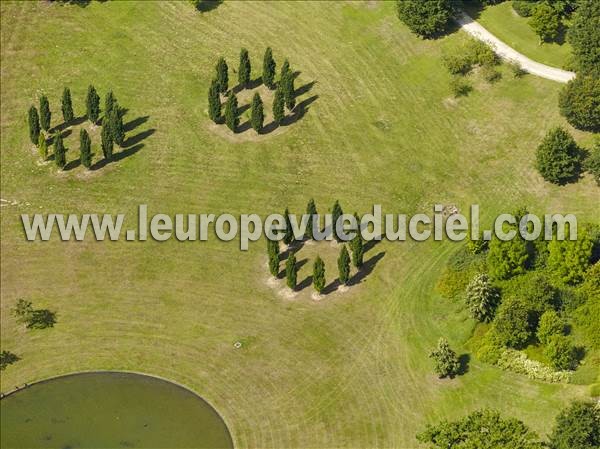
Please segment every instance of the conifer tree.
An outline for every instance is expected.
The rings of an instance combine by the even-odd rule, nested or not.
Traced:
[[[107,118],[107,124],[110,130],[111,135],[113,142],[120,146],[123,144],[125,136],[124,127],[123,123],[122,116],[119,111],[118,103],[114,101],[110,111]]]
[[[282,66],[280,74],[280,85],[290,71],[290,67],[288,59],[286,58]]]
[[[279,245],[278,241],[272,240],[267,238],[267,243],[269,263],[269,268],[270,272],[273,276],[277,277],[279,273]]]
[[[460,362],[455,352],[450,347],[448,341],[444,338],[440,338],[436,349],[432,351],[429,355],[430,358],[434,359],[435,364],[434,369],[440,378],[449,377],[454,377],[460,371]]]
[[[107,123],[102,125],[101,138],[101,145],[103,154],[105,159],[109,161],[112,159],[113,149],[113,142],[112,133]]]
[[[288,287],[293,290],[296,288],[297,282],[297,275],[296,258],[294,253],[290,253],[286,262],[286,282]]]
[[[347,285],[350,277],[350,257],[345,245],[342,246],[339,257],[337,262],[338,264],[339,280],[342,284]]]
[[[255,93],[252,100],[251,107],[251,123],[252,127],[259,135],[263,127],[264,119],[263,103],[259,94]]]
[[[240,54],[240,60],[238,72],[238,81],[241,86],[246,87],[250,81],[251,77],[251,64],[248,53],[247,49],[242,48]]]
[[[220,57],[215,68],[216,72],[216,77],[220,92],[225,94],[228,90],[228,67],[226,62],[224,58]]]
[[[51,114],[47,97],[44,95],[40,97],[40,123],[41,127],[44,131],[48,131],[50,129],[51,121]]]
[[[336,240],[336,241],[340,242],[343,240],[338,236],[337,231],[337,222],[339,218],[343,215],[343,212],[338,200],[336,200],[332,209],[332,229],[333,235]]]
[[[318,214],[314,200],[311,198],[307,205],[306,213],[309,217],[306,228],[305,234],[307,238],[313,239],[315,230],[313,226],[313,216]]]
[[[100,98],[95,89],[91,84],[88,88],[86,100],[86,114],[88,119],[94,124],[96,124],[99,118],[100,112]]]
[[[62,135],[59,131],[54,138],[54,152],[55,162],[58,168],[62,170],[65,167],[66,163],[65,149],[63,141]]]
[[[62,103],[61,107],[64,121],[67,124],[73,120],[74,116],[71,95],[69,87],[65,87],[63,91],[62,99]]]
[[[325,286],[326,279],[325,278],[325,265],[322,259],[318,256],[314,263],[313,268],[313,285],[315,290],[320,294],[323,290]]]
[[[363,264],[364,249],[363,245],[363,241],[360,235],[358,235],[351,241],[352,257],[352,263],[356,268],[360,268]]]
[[[273,104],[273,113],[275,124],[279,125],[283,119],[285,114],[284,108],[285,104],[285,100],[282,88],[279,86],[275,92]]]
[[[37,110],[35,106],[31,106],[28,112],[28,119],[29,131],[30,139],[33,144],[37,144],[39,140],[40,130],[40,125],[39,116]]]
[[[295,95],[294,78],[292,75],[291,71],[288,70],[285,77],[281,80],[284,86],[284,90],[283,90],[286,107],[291,111],[295,106]]]
[[[289,212],[288,208],[286,208],[284,214],[286,228],[284,233],[283,242],[287,245],[291,244],[294,239],[294,235]]]
[[[92,160],[91,149],[91,140],[88,133],[85,129],[80,129],[80,159],[81,163],[84,167],[90,169]]]
[[[262,79],[264,84],[270,89],[275,89],[275,78],[276,64],[273,58],[272,50],[269,46],[265,52],[263,60],[263,68]]]
[[[209,116],[212,121],[216,123],[220,122],[221,116],[221,105],[218,80],[213,79],[210,86],[208,93]]]
[[[105,98],[104,115],[105,119],[110,116],[111,113],[117,102],[117,101],[112,91],[108,91]]]
[[[225,122],[229,129],[235,132],[239,122],[238,111],[238,105],[237,98],[235,94],[231,93],[228,98],[225,108]]]
[[[39,135],[38,144],[38,148],[40,156],[44,162],[46,160],[48,155],[48,151],[46,139],[44,133],[40,132]]]

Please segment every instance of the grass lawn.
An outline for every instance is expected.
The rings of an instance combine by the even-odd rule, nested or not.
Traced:
[[[472,7],[468,11],[479,23],[501,40],[516,50],[535,61],[562,69],[570,60],[572,48],[569,43],[564,41],[565,35],[561,38],[563,42],[557,43],[544,43],[540,45],[538,37],[528,24],[529,18],[520,17],[512,8],[512,2],[508,1],[497,5],[489,6],[482,10]]]
[[[1,345],[23,359],[2,372],[2,392],[27,382],[77,370],[119,369],[153,373],[189,386],[215,406],[230,427],[236,447],[417,447],[415,435],[427,422],[463,415],[477,408],[492,407],[519,418],[543,434],[567,400],[588,394],[586,386],[544,384],[471,360],[468,374],[451,381],[437,381],[427,354],[442,335],[462,354],[474,325],[460,305],[442,299],[433,289],[446,260],[458,246],[450,243],[380,243],[366,253],[365,262],[378,258],[371,274],[347,292],[314,302],[306,290],[290,301],[268,285],[265,242],[261,240],[242,253],[238,243],[204,242],[25,242],[20,221],[20,213],[125,212],[131,226],[139,203],[148,204],[150,213],[243,213],[302,212],[312,196],[323,213],[338,199],[345,211],[367,212],[375,202],[391,213],[431,212],[434,203],[455,204],[465,211],[471,203],[480,203],[484,221],[525,203],[538,212],[577,213],[581,221],[597,219],[600,194],[590,177],[561,188],[544,182],[533,167],[535,148],[549,127],[566,124],[557,111],[559,84],[529,76],[516,80],[507,74],[494,85],[479,86],[467,98],[451,99],[448,75],[440,61],[443,47],[457,45],[466,37],[459,32],[437,41],[418,40],[397,20],[392,2],[225,2],[208,13],[197,13],[188,2],[124,2],[63,6],[42,2],[1,2],[1,197],[17,204],[1,207]],[[62,87],[71,86],[76,116],[83,114],[85,91],[92,82],[103,97],[109,88],[128,111],[125,118],[136,152],[87,175],[81,166],[59,174],[53,165],[39,165],[27,136],[26,111],[42,91],[49,95],[55,125],[59,123]],[[295,88],[311,87],[299,100],[312,99],[304,117],[278,131],[254,140],[250,129],[235,137],[210,125],[205,96],[219,55],[235,68],[242,45],[249,49],[254,69],[261,67],[263,50],[271,45],[279,68],[285,56],[299,73]],[[19,297],[56,311],[59,319],[54,329],[27,332],[9,313]],[[78,158],[78,132],[65,138],[68,162]],[[334,279],[336,251],[326,248],[328,283]],[[314,257],[316,246],[303,248],[297,259]],[[310,273],[311,259],[299,273],[299,283]],[[93,150],[100,154],[98,134],[93,135]],[[582,143],[591,136],[574,133]]]

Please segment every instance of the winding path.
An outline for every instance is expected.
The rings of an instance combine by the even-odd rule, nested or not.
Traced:
[[[459,12],[455,19],[462,29],[476,38],[485,42],[491,45],[499,56],[505,59],[517,62],[529,73],[551,80],[559,82],[566,83],[575,77],[575,73],[545,65],[532,60],[507,45],[474,20],[467,14],[463,12]]]

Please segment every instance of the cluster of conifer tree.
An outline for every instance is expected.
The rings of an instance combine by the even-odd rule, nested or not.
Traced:
[[[337,234],[335,227],[338,218],[344,214],[338,200],[332,207],[333,237],[342,244],[337,262],[338,268],[338,279],[341,284],[347,285],[350,280],[350,263],[359,269],[363,265],[364,243],[360,232],[360,217],[355,212],[354,216],[358,225],[354,230],[357,234],[347,245]],[[325,263],[318,255],[313,265],[313,286],[317,293],[321,294],[326,285],[325,270]],[[276,277],[279,275],[280,258],[279,241],[267,239],[269,263],[269,269],[272,275]],[[285,267],[286,283],[289,288],[293,290],[297,287],[297,266],[295,253],[290,250]],[[305,234],[305,239],[314,239],[316,232],[321,232],[320,228],[315,228],[312,217],[318,215],[315,202],[312,198],[307,205],[306,214],[311,217],[307,224]],[[285,225],[282,241],[289,247],[295,240],[289,211],[287,207],[284,213]],[[346,246],[350,247],[351,254]]]
[[[66,151],[61,128],[68,126],[74,121],[74,114],[70,90],[67,86],[62,93],[61,106],[64,125],[51,128],[51,112],[47,96],[41,95],[39,102],[39,112],[33,104],[29,110],[28,117],[29,131],[31,142],[36,145],[43,160],[48,159],[48,145],[49,137],[52,137],[54,160],[58,168],[63,169],[66,165]],[[104,157],[109,161],[112,157],[114,144],[122,146],[125,139],[123,120],[124,110],[120,108],[114,94],[110,91],[106,94],[104,113],[102,120],[101,145]],[[93,125],[97,124],[100,118],[100,98],[94,86],[90,85],[87,92],[86,101],[86,117]],[[83,127],[80,131],[80,160],[83,167],[90,168],[92,164],[91,139],[87,131]]]
[[[224,123],[235,133],[239,123],[239,107],[237,98],[234,91],[229,89],[228,65],[222,56],[218,61],[215,68],[216,74],[211,83],[208,93],[208,109],[210,119],[217,123]],[[273,57],[272,50],[269,46],[264,53],[261,79],[263,84],[275,92],[272,107],[274,121],[278,126],[285,117],[285,108],[291,111],[295,106],[295,99],[294,76],[287,59],[283,63],[278,82],[276,82],[276,63]],[[252,68],[248,52],[244,47],[240,52],[239,66],[237,71],[239,88],[244,89],[250,85]],[[263,102],[259,94],[255,92],[251,104],[251,117],[250,122],[253,129],[259,134],[263,128],[265,115]],[[225,108],[222,113],[221,94],[226,96]]]

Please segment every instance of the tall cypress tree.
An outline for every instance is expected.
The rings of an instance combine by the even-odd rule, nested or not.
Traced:
[[[238,72],[238,81],[241,86],[246,87],[250,81],[251,77],[251,64],[248,52],[246,48],[242,48],[240,54],[240,60]]]
[[[346,248],[346,245],[342,245],[339,257],[337,262],[338,264],[339,280],[342,284],[346,285],[349,281],[350,269],[350,259],[349,254]]]
[[[38,148],[40,156],[44,162],[46,160],[48,155],[48,151],[46,139],[44,134],[40,132],[39,134],[38,143]]]
[[[84,167],[90,169],[92,161],[91,148],[91,140],[88,133],[85,129],[80,129],[80,159],[81,163]]]
[[[305,234],[307,238],[313,239],[315,230],[313,226],[313,216],[318,214],[314,199],[311,198],[307,205],[306,214],[309,215],[309,219],[307,223]]]
[[[224,58],[220,57],[215,68],[216,72],[216,77],[218,84],[220,93],[226,93],[228,90],[228,67],[226,62]]]
[[[282,81],[284,83],[285,87],[283,92],[286,106],[288,110],[292,110],[295,106],[295,95],[294,78],[289,70],[286,75]]]
[[[275,123],[278,125],[280,124],[284,117],[285,113],[284,109],[285,103],[284,94],[280,85],[275,92],[273,104],[273,114]]]
[[[61,106],[64,121],[67,125],[74,119],[74,115],[70,90],[68,87],[65,87],[63,91]]]
[[[363,264],[364,249],[363,245],[363,241],[360,235],[358,235],[351,241],[352,259],[352,263],[356,268],[360,268]]]
[[[40,122],[38,113],[36,108],[32,105],[28,112],[28,119],[29,131],[30,139],[33,144],[37,144],[39,140],[40,130]]]
[[[272,240],[267,238],[267,244],[269,263],[269,268],[270,272],[273,276],[277,277],[279,273],[279,245],[278,241]]]
[[[105,99],[104,111],[104,115],[105,119],[109,117],[117,102],[116,98],[111,90],[107,92]]]
[[[323,290],[325,286],[325,265],[322,259],[318,256],[313,265],[313,285],[315,290],[320,294]]]
[[[252,100],[251,105],[251,123],[252,127],[259,135],[263,128],[264,118],[263,103],[259,94],[255,93]]]
[[[280,86],[284,78],[289,74],[290,70],[290,67],[288,59],[286,58],[282,66],[280,74]]]
[[[336,200],[332,209],[332,229],[333,235],[336,240],[336,241],[340,242],[342,241],[340,237],[337,232],[337,221],[343,214],[343,212],[338,200]]]
[[[99,118],[100,112],[100,98],[95,89],[91,84],[88,88],[86,99],[86,114],[88,119],[94,124],[96,124]]]
[[[265,52],[263,60],[263,69],[262,78],[263,82],[268,88],[273,89],[275,88],[275,79],[276,64],[273,58],[272,50],[269,46]]]
[[[286,227],[284,233],[284,235],[283,242],[287,245],[291,244],[294,239],[294,235],[289,212],[288,208],[286,208],[284,212],[285,225]]]
[[[124,127],[123,123],[122,116],[119,112],[119,108],[118,104],[115,99],[112,106],[107,119],[107,124],[110,130],[111,135],[113,142],[120,146],[123,144],[125,136]]]
[[[109,124],[105,123],[102,127],[101,136],[101,145],[103,153],[105,159],[109,161],[112,159],[113,149],[113,144],[114,146],[112,135]]]
[[[217,79],[213,79],[210,87],[208,93],[209,115],[210,119],[217,124],[221,119],[221,105],[219,89],[219,84]]]
[[[50,129],[51,121],[51,114],[47,97],[44,95],[40,97],[40,121],[41,127],[44,131],[48,131]]]
[[[62,170],[66,164],[66,160],[65,149],[63,141],[62,135],[59,131],[54,138],[54,154],[55,162],[58,168]]]
[[[234,132],[236,132],[236,129],[239,123],[238,110],[238,105],[237,98],[235,94],[231,93],[228,98],[225,108],[225,121],[228,128]]]
[[[293,290],[296,288],[297,282],[297,270],[295,253],[291,253],[288,257],[286,264],[286,282],[288,287]]]

